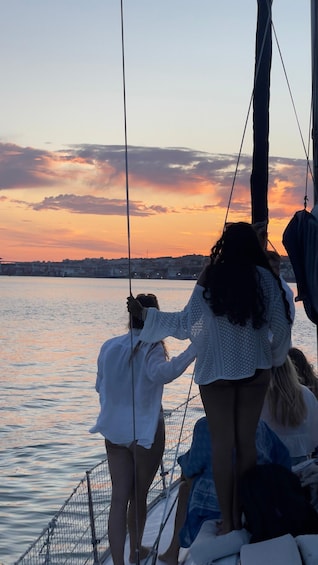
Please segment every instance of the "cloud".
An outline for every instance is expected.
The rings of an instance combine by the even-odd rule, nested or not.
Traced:
[[[36,211],[56,210],[65,210],[77,214],[109,215],[116,216],[127,216],[127,204],[125,200],[117,199],[109,199],[101,197],[89,196],[80,196],[73,194],[61,194],[55,197],[45,197],[41,202],[35,203],[29,203],[19,200],[11,200],[17,204],[24,205]],[[170,213],[174,211],[173,209],[158,205],[154,206],[147,206],[141,202],[129,202],[129,213],[133,216],[148,216],[156,214],[161,214]]]
[[[0,143],[0,191],[22,189],[29,191],[39,190],[48,192],[40,202],[34,202],[34,195],[29,205],[36,210],[52,209],[56,210],[61,209],[80,214],[124,215],[126,211],[124,201],[117,198],[119,189],[124,193],[126,184],[125,173],[125,150],[123,146],[82,144],[55,151],[42,150],[10,144]],[[211,154],[187,148],[171,148],[130,146],[128,150],[128,184],[134,195],[131,205],[132,215],[147,216],[153,214],[161,214],[178,210],[162,205],[159,194],[176,196],[182,205],[184,197],[190,198],[188,207],[194,209],[201,206],[231,207],[238,211],[248,210],[250,198],[249,191],[251,167],[251,157],[246,155],[241,156],[238,168],[236,155]],[[269,157],[269,195],[276,203],[271,213],[279,215],[279,207],[283,209],[302,206],[306,176],[306,160]],[[228,201],[236,169],[237,168],[232,200]],[[195,197],[201,198],[200,204],[193,201]],[[147,201],[143,202],[145,191],[147,192]],[[106,190],[108,197],[104,196]]]
[[[51,163],[54,158],[54,154],[45,151],[27,147],[20,147],[14,144],[0,143],[0,190],[6,189],[27,188],[32,188],[39,185],[54,186],[56,173]]]

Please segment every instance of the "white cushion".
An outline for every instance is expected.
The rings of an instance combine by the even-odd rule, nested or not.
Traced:
[[[240,550],[241,564],[242,565],[303,565],[296,541],[290,534],[288,534],[283,536],[260,542],[241,546],[241,552]]]
[[[239,530],[235,530],[227,534],[216,536],[216,525],[214,521],[205,521],[202,526],[196,538],[190,548],[191,557],[196,565],[211,565],[218,559],[233,555],[238,555],[242,545],[248,543],[250,539],[250,535],[245,529]]]

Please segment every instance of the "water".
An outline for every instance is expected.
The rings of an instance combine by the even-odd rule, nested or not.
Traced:
[[[129,293],[127,280],[12,277],[0,277],[0,304],[1,320],[0,337],[1,381],[0,467],[1,471],[0,500],[0,562],[11,565],[40,533],[88,469],[105,457],[104,444],[101,436],[88,434],[88,430],[95,421],[98,411],[98,397],[94,389],[96,373],[96,361],[101,344],[110,337],[126,331],[127,324],[126,297]],[[133,292],[151,292],[157,294],[162,310],[179,310],[186,304],[194,285],[193,281],[133,280]],[[306,317],[301,303],[297,303],[292,344],[302,348],[311,361],[315,363],[316,341],[316,329]],[[186,399],[191,373],[166,386],[164,397],[164,408],[175,407]],[[167,343],[170,355],[178,354],[187,344],[168,338]]]

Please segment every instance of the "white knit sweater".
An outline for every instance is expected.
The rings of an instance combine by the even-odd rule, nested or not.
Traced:
[[[209,383],[219,379],[232,380],[246,378],[254,375],[256,369],[266,369],[283,364],[289,350],[291,337],[291,326],[286,317],[283,299],[277,281],[269,271],[259,267],[260,278],[265,298],[267,323],[261,328],[254,330],[250,321],[244,326],[234,325],[224,316],[215,316],[209,305],[203,296],[203,287],[197,284],[194,289],[189,301],[183,311],[166,313],[153,308],[147,309],[147,316],[140,337],[143,341],[150,342],[157,341],[168,336],[172,336],[179,339],[189,338],[196,346],[197,354],[195,369],[195,382],[200,385]]]

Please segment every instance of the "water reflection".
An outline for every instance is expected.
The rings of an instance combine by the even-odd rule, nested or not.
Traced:
[[[0,505],[2,519],[0,526],[0,554],[8,565],[26,549],[69,495],[86,470],[104,458],[104,443],[101,437],[90,435],[87,431],[95,421],[98,410],[98,398],[95,392],[96,359],[101,345],[106,339],[126,331],[128,321],[126,298],[129,293],[127,280],[29,278],[25,277],[0,277],[0,303],[1,325],[0,333],[1,379],[1,425],[0,464],[1,468]],[[133,280],[133,293],[150,292],[158,294],[161,310],[174,311],[182,309],[188,300],[194,284],[192,281],[145,281]],[[297,303],[293,342],[296,347],[301,347],[311,360],[315,361],[315,328],[304,314],[302,304]],[[192,371],[165,387],[164,406],[167,410],[186,400]],[[167,344],[171,357],[186,348],[186,343],[169,338]]]

